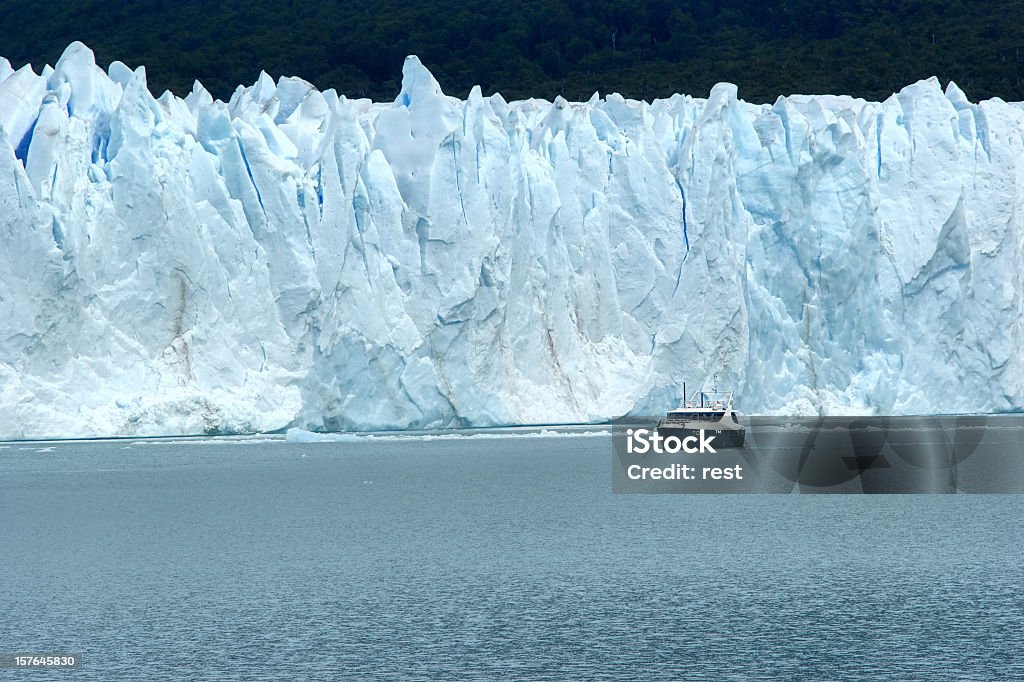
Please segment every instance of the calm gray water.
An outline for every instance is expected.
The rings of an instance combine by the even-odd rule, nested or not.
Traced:
[[[512,438],[346,443],[130,443],[12,444],[0,450],[0,651],[65,651],[83,654],[84,667],[70,672],[0,671],[9,679],[456,679],[1011,679],[1024,677],[1024,496],[612,495],[610,437]]]

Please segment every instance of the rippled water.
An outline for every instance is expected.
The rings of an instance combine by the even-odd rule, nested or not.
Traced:
[[[512,438],[293,444],[281,442],[12,444],[0,450],[0,650],[81,652],[84,668],[51,675],[78,679],[276,679],[385,677],[391,679],[740,679],[1008,679],[1024,677],[1024,496],[647,496],[611,494],[611,446],[609,437]],[[0,671],[17,680],[50,676],[20,671]]]

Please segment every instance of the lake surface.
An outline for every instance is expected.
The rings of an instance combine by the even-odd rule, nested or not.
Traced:
[[[0,671],[8,679],[470,679],[989,679],[1024,678],[1024,497],[991,495],[612,495],[611,436],[577,436],[438,439],[381,439],[339,443],[131,441],[0,445],[0,652],[79,652],[82,668],[56,672]]]

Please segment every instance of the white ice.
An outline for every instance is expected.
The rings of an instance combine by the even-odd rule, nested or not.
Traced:
[[[956,86],[923,80],[879,103],[842,96],[789,96],[761,106],[739,100],[735,86],[720,83],[705,100],[679,95],[649,103],[597,95],[587,102],[509,101],[474,90],[465,101],[449,97],[414,56],[405,60],[402,89],[392,104],[348,99],[295,78],[262,77],[223,104],[197,83],[185,99],[148,92],[144,71],[116,62],[104,73],[87,47],[74,42],[53,69],[0,67],[0,438],[239,433],[280,429],[368,430],[594,422],[629,413],[658,413],[678,403],[684,379],[693,388],[717,373],[746,413],[915,413],[1008,411],[1023,409],[1024,108],[996,99],[971,104]]]

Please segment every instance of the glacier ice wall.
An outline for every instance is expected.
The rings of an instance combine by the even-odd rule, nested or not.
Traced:
[[[659,412],[679,400],[684,379],[695,386],[717,372],[749,413],[1008,411],[1024,408],[1022,293],[1024,237],[1024,109],[997,99],[972,104],[952,83],[944,93],[934,79],[910,85],[881,104],[840,96],[781,96],[772,106],[744,103],[730,84],[717,85],[706,100],[678,95],[648,104],[612,95],[582,103],[505,100],[474,90],[466,101],[447,97],[418,59],[406,59],[401,92],[392,104],[348,99],[295,78],[261,78],[223,104],[197,85],[185,99],[149,94],[144,71],[115,62],[104,73],[87,47],[75,42],[52,69],[0,69],[0,438],[238,432],[297,426],[315,429],[414,428],[601,420],[630,412]]]

